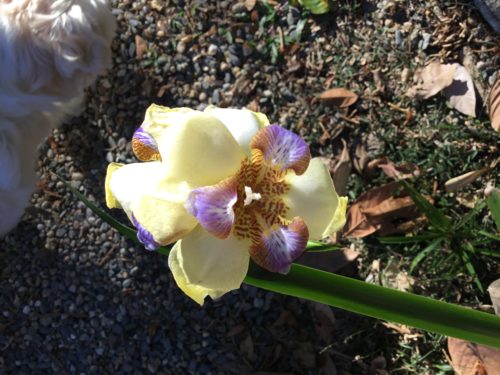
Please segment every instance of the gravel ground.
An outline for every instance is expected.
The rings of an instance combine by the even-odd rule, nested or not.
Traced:
[[[315,154],[331,155],[337,153],[336,142],[323,148],[325,129],[331,138],[345,130],[357,134],[350,121],[341,121],[343,113],[317,105],[313,95],[332,85],[341,84],[344,67],[364,73],[363,49],[374,40],[352,29],[353,21],[377,34],[381,29],[388,49],[409,45],[416,62],[423,60],[430,37],[425,28],[414,36],[410,30],[392,28],[394,23],[404,25],[391,6],[367,2],[354,9],[340,8],[338,17],[313,18],[284,2],[275,7],[275,14],[260,5],[252,11],[235,2],[112,0],[119,31],[113,45],[114,60],[112,70],[89,89],[86,111],[54,132],[41,148],[40,169],[41,175],[40,191],[35,194],[30,208],[18,228],[0,241],[1,292],[0,301],[0,372],[10,374],[233,374],[243,374],[263,371],[297,373],[365,373],[380,365],[380,343],[365,342],[354,349],[349,338],[367,329],[376,330],[391,340],[386,330],[368,319],[245,286],[216,302],[208,301],[202,309],[178,290],[167,268],[167,259],[124,240],[111,228],[96,217],[63,186],[51,172],[57,173],[68,180],[86,196],[104,207],[103,183],[107,162],[133,162],[129,140],[149,103],[202,108],[208,104],[239,107],[244,106],[264,112],[272,119],[300,133],[310,141]],[[425,9],[414,10],[415,1],[404,12],[420,25],[425,25]],[[364,87],[362,78],[354,76],[352,85],[362,91],[374,84],[370,72],[371,79]],[[403,91],[388,79],[387,84],[393,95]],[[439,51],[454,57],[457,53],[453,46]],[[487,81],[493,71],[488,65],[482,69]],[[302,44],[294,43],[304,25]],[[347,58],[343,49],[352,50],[352,64]],[[484,37],[483,25],[474,37]],[[481,22],[476,13],[471,22]],[[331,349],[319,354],[329,344]]]

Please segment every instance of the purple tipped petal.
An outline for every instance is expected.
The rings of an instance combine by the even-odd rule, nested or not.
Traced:
[[[134,133],[132,140],[132,148],[134,153],[140,161],[146,161],[161,160],[161,157],[159,153],[158,147],[155,141],[152,136],[148,133],[140,126]]]
[[[283,170],[289,169],[293,169],[297,175],[303,174],[307,168],[311,157],[308,145],[302,138],[290,131],[285,129],[278,125],[270,125],[262,129],[255,135],[250,144],[251,149],[257,149],[261,151],[266,162]]]
[[[237,200],[237,183],[236,179],[231,177],[215,185],[202,187],[195,189],[190,193],[186,202],[186,210],[194,216],[195,216],[205,230],[217,237],[223,239],[228,237],[231,231],[234,221],[234,214],[233,207]]]
[[[137,229],[137,237],[139,241],[140,242],[144,245],[147,250],[152,251],[156,250],[160,245],[154,240],[153,235],[142,226],[138,221],[132,213],[132,221],[134,225]]]
[[[297,216],[288,226],[280,225],[273,226],[268,232],[263,234],[260,242],[251,246],[250,251],[250,255],[255,262],[262,267],[270,271],[287,274],[293,261],[297,259],[305,250],[309,236],[307,227],[304,221]]]

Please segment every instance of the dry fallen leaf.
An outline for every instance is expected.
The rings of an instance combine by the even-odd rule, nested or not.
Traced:
[[[358,173],[362,174],[368,163],[369,158],[365,147],[362,143],[358,143],[356,146],[354,154],[353,163],[354,166]]]
[[[500,73],[498,76],[490,91],[488,103],[489,113],[491,121],[491,125],[495,131],[500,132]]]
[[[448,340],[448,350],[450,354],[452,366],[458,375],[500,375],[500,350],[485,346],[450,337]]]
[[[411,220],[419,217],[419,212],[410,197],[406,195],[397,196],[395,195],[400,185],[396,182],[392,182],[367,191],[361,195],[356,202],[353,203],[347,214],[347,223],[344,230],[344,235],[353,238],[360,238],[371,234],[377,231],[382,235],[386,235],[400,232],[408,227],[400,225],[401,219]]]
[[[146,52],[148,47],[147,43],[141,36],[137,35],[135,37],[136,51],[136,55],[137,59],[141,59]]]
[[[326,104],[337,106],[341,108],[347,107],[355,103],[358,99],[358,95],[346,89],[342,88],[334,88],[325,91],[319,95],[319,99]]]
[[[442,94],[449,100],[450,104],[453,108],[466,115],[475,117],[476,99],[472,78],[467,70],[461,65],[456,63],[451,66],[455,66],[455,75],[451,84],[443,89]]]
[[[438,62],[432,62],[423,68],[419,68],[415,71],[413,79],[415,84],[407,91],[406,95],[413,98],[422,99],[426,99],[435,95],[445,88],[452,84],[455,76],[455,66],[451,64],[442,64]]]
[[[453,178],[445,182],[445,188],[448,193],[456,191],[468,185],[474,181],[482,175],[490,170],[490,168],[486,167],[479,170],[472,171]]]
[[[342,138],[343,149],[339,160],[333,169],[333,180],[335,188],[338,194],[342,196],[346,195],[347,189],[346,190],[348,180],[351,170],[351,162],[348,149],[346,142]]]
[[[412,177],[416,177],[420,175],[420,171],[417,165],[409,163],[403,163],[396,165],[390,160],[386,157],[382,157],[384,158],[375,159],[369,162],[366,167],[365,171],[365,175],[369,176],[373,175],[376,170],[380,169],[389,177],[395,180],[406,179]]]

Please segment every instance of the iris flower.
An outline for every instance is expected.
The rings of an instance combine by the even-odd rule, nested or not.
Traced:
[[[333,234],[344,225],[347,199],[336,194],[329,172],[320,159],[311,157],[308,145],[297,135],[277,125],[270,125],[265,115],[244,109],[223,109],[211,106],[202,112],[184,108],[172,109],[154,105],[147,110],[144,122],[134,134],[132,140],[133,151],[141,162],[126,165],[115,163],[109,165],[106,180],[106,201],[109,208],[122,208],[137,229],[139,241],[149,250],[176,242],[169,255],[169,266],[179,288],[199,304],[203,304],[205,297],[217,298],[231,290],[238,289],[247,273],[250,259],[267,270],[286,274],[292,263],[305,251],[308,240],[319,240]]]

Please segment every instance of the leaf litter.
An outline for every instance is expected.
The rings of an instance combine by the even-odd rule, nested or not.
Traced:
[[[422,68],[418,68],[415,72],[413,77],[414,85],[408,89],[406,95],[412,98],[421,99],[427,99],[437,94],[442,90],[452,84],[455,76],[455,66],[448,64],[442,64],[438,62],[431,62],[431,63]]]
[[[413,77],[414,85],[410,87],[406,93],[410,98],[423,99],[427,99],[441,92],[449,102],[451,107],[464,114],[470,116],[475,117],[476,103],[476,98],[473,81],[471,76],[465,67],[457,63],[449,64],[444,64],[434,61],[423,67],[416,70]]]
[[[448,349],[450,356],[452,366],[458,375],[500,375],[500,350],[489,347],[450,337],[448,340]]]
[[[495,131],[500,132],[500,73],[493,85],[489,94],[488,104],[489,114],[491,121],[492,126]]]

